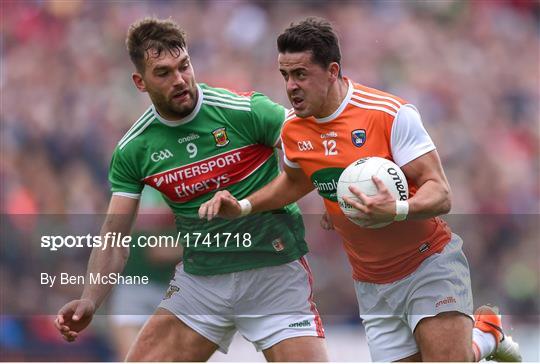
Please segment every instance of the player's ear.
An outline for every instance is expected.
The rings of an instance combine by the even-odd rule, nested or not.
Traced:
[[[139,91],[144,92],[148,91],[146,89],[146,87],[144,81],[141,74],[137,72],[134,72],[132,75],[132,79],[135,85]]]
[[[338,63],[336,62],[331,62],[329,66],[330,81],[334,82],[335,81],[338,79],[339,75],[340,67]]]

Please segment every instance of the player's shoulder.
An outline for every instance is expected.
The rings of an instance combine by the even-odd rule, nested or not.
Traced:
[[[283,125],[282,130],[295,130],[299,128],[301,130],[305,130],[307,125],[311,125],[315,129],[317,125],[316,119],[312,116],[304,118],[300,117],[296,115],[293,108],[285,109],[285,119]]]
[[[408,103],[406,100],[391,93],[357,83],[352,82],[352,91],[349,103],[359,110],[369,110],[378,113],[389,115],[395,117],[402,106]]]
[[[308,130],[310,131],[314,128],[307,127],[311,122],[315,123],[313,117],[304,118],[298,117],[295,113],[293,108],[291,108],[286,110],[286,114],[284,122],[282,126],[281,135],[283,141],[300,139],[306,134]]]
[[[286,109],[285,114],[285,118],[283,126],[283,128],[289,127],[294,124],[297,123],[300,118],[296,116],[296,115],[293,108],[289,108],[291,109]]]
[[[126,133],[122,137],[117,144],[116,149],[119,153],[120,151],[124,152],[130,149],[135,144],[137,144],[137,140],[140,140],[149,126],[153,123],[156,118],[156,112],[152,104],[144,112],[132,125]]]
[[[352,81],[353,95],[360,95],[367,96],[373,99],[384,99],[388,100],[392,99],[391,101],[401,104],[408,103],[404,99],[396,95],[389,92],[378,89],[361,84]]]
[[[220,87],[214,87],[204,83],[197,83],[203,92],[204,95],[215,95],[229,97],[233,98],[250,99],[253,95],[258,92],[252,91],[241,91],[233,90],[228,88]]]
[[[204,83],[200,83],[199,86],[202,92],[203,105],[209,108],[218,108],[224,110],[242,112],[251,112],[252,108],[252,97],[256,94],[254,91],[244,92],[240,92],[224,88],[212,87]]]

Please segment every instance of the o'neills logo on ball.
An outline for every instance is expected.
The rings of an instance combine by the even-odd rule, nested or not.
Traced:
[[[403,201],[407,199],[407,195],[405,187],[403,182],[397,171],[392,167],[391,167],[387,169],[387,173],[391,175],[397,190],[399,194],[399,199]]]

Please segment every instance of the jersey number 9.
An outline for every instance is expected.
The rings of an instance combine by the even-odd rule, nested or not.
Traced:
[[[197,146],[193,143],[189,143],[186,145],[186,149],[189,154],[189,158],[194,158],[197,154]]]

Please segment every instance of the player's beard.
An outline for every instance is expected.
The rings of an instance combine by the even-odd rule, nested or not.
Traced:
[[[188,90],[188,96],[186,101],[179,103],[175,102],[172,94],[168,97],[161,94],[158,95],[154,94],[151,98],[156,108],[162,115],[164,117],[168,119],[175,120],[181,119],[189,115],[194,109],[196,105],[196,88]]]

